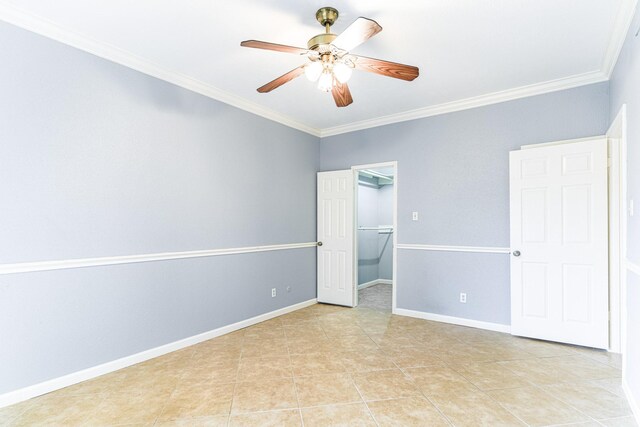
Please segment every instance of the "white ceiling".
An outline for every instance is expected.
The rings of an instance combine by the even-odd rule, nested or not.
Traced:
[[[322,136],[492,103],[608,79],[631,19],[637,0],[412,0],[398,1],[366,0],[235,0],[229,1],[195,0],[184,2],[161,0],[0,0],[0,19],[20,26],[307,132]],[[341,15],[332,32],[339,33],[360,15],[376,20],[384,29],[381,33],[355,49],[352,53],[418,66],[421,74],[414,82],[408,82],[356,71],[349,83],[355,103],[345,108],[336,108],[331,95],[317,90],[314,84],[301,77],[267,94],[258,94],[256,88],[301,64],[304,59],[295,55],[239,47],[242,40],[253,39],[304,47],[309,37],[324,31],[315,19],[315,11],[326,4],[337,8]]]

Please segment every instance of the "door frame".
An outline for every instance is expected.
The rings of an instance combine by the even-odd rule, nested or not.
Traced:
[[[610,321],[611,335],[609,351],[623,354],[623,372],[626,368],[626,360],[624,356],[626,345],[626,264],[627,239],[627,121],[626,104],[623,104],[606,133],[608,139],[610,164],[609,173],[609,208],[610,240]]]
[[[358,206],[358,174],[361,170],[385,167],[392,167],[394,170],[393,195],[393,229],[392,240],[393,244],[392,253],[392,314],[396,314],[397,280],[397,239],[398,211],[397,213],[398,203],[397,199],[398,191],[398,172],[397,161],[384,162],[352,166],[351,169],[354,175],[354,245],[353,268],[354,285],[353,288],[355,305],[358,306],[358,247],[357,228]]]

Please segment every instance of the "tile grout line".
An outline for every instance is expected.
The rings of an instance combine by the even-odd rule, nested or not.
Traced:
[[[369,407],[357,384],[353,378],[352,376],[351,378],[351,382],[352,380],[353,385],[360,396],[366,408],[368,413],[373,420],[377,427],[380,427],[378,422]]]
[[[171,392],[168,397],[164,402],[161,409],[158,414],[154,419],[152,426],[157,426],[158,420],[162,415],[171,398],[175,392],[177,388],[178,384],[182,378],[184,371],[178,377],[174,386]],[[195,349],[192,348],[190,352],[189,360],[193,359],[195,354]],[[106,398],[103,395],[102,399],[102,403],[98,407],[103,403]],[[150,360],[156,360],[156,358]],[[146,363],[145,361],[140,363]],[[191,347],[186,347],[189,348]],[[172,353],[167,353],[170,354]],[[134,366],[136,365],[131,365]],[[126,369],[128,368],[123,368]]]
[[[293,378],[292,378],[294,390],[298,407],[298,413],[302,427],[304,427],[304,420],[298,392],[295,374],[293,364],[291,357],[291,352],[289,346],[288,339],[287,341],[287,350],[289,357]],[[285,339],[287,339],[286,328],[285,329]],[[314,316],[317,321],[317,317],[314,313]]]
[[[297,389],[297,385],[295,379],[295,377],[292,377],[293,386],[295,395],[296,395],[296,399],[298,408],[297,407],[299,417],[301,422],[301,426],[304,427],[304,420],[302,414],[302,409]]]
[[[238,365],[236,369],[235,381],[232,395],[231,404],[229,408],[229,412],[227,418],[227,424],[226,422],[227,427],[230,425],[232,413],[233,413],[233,406],[235,401],[236,393],[239,381],[239,373],[242,361],[242,357],[244,350],[245,337],[246,331],[245,331],[242,336],[240,352],[240,356],[238,360]],[[243,328],[242,330],[247,328]]]
[[[370,409],[360,390],[355,381],[351,372],[346,372],[349,376],[351,383],[358,393],[363,403],[364,403],[368,413],[376,425],[378,427],[379,427],[379,424],[374,415]],[[364,332],[367,337],[373,341],[369,335],[358,325],[357,326]],[[357,324],[357,320],[356,319],[356,324]],[[377,343],[373,342],[377,345]]]
[[[605,426],[607,425],[605,424],[601,423],[604,421],[621,420],[626,419],[630,419],[635,422],[635,419],[632,414],[627,416],[615,417],[598,420],[594,420],[599,424]]]
[[[579,410],[572,405],[552,395],[543,389],[541,385],[531,382],[531,386],[521,387],[517,388],[524,388],[531,387],[536,388],[540,391],[549,396],[549,397],[567,405],[572,409],[576,410],[580,414],[585,416],[591,421],[596,421],[592,417],[582,411]],[[506,410],[511,413],[517,418],[520,419],[515,413],[513,413],[500,402],[493,398],[490,394],[489,397]],[[568,425],[575,424],[575,422],[568,423],[563,424]],[[562,424],[552,424],[549,426],[558,425],[564,425]],[[522,420],[526,425],[530,425]]]
[[[455,425],[451,419],[438,407],[434,401],[432,401],[430,397],[425,394],[421,389],[420,391],[421,395],[433,406],[436,410],[451,426]]]
[[[450,426],[454,426],[454,425],[453,421],[449,419],[439,407],[424,393],[420,387],[416,385],[417,389],[422,397],[426,399],[436,410],[450,425]],[[415,379],[408,373],[407,374],[406,369],[412,369],[410,368],[403,368],[399,367],[400,370],[415,383]]]
[[[471,381],[456,369],[452,366],[444,362],[446,367],[452,370],[463,378],[476,389],[478,393],[480,393],[496,403],[508,413],[520,421],[525,425],[529,426],[529,424],[527,423],[511,411],[506,408],[498,402],[491,396]],[[420,391],[421,393],[452,425],[455,425],[452,420],[449,419],[434,401],[427,395],[421,390]]]
[[[576,407],[572,404],[548,392],[544,389],[542,385],[539,385],[534,383],[533,386],[539,389],[550,397],[559,401],[570,407],[591,420],[597,422],[595,423],[602,424],[598,420],[585,412]],[[614,394],[600,386],[594,385],[594,386],[599,388],[612,394]],[[570,381],[566,383],[571,384]],[[615,418],[620,418],[619,416]],[[623,398],[625,401],[627,400]]]
[[[510,410],[504,405],[492,396],[490,394],[486,393],[478,387],[476,386],[483,394],[493,401],[507,412],[527,426],[531,425],[528,423],[514,412]],[[518,373],[512,370],[507,367],[504,367],[515,375],[521,377]],[[469,380],[457,371],[456,372],[462,376],[470,382]],[[515,387],[518,388],[525,388],[523,387]],[[536,384],[530,383],[534,386]],[[528,380],[524,380],[528,382]]]

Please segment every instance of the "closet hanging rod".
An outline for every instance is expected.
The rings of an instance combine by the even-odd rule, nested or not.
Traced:
[[[389,180],[393,180],[393,176],[391,176],[385,175],[368,169],[361,172],[364,172],[366,174],[372,175],[372,176]]]
[[[393,226],[378,226],[372,227],[360,226],[359,225],[358,230],[367,231],[373,230],[380,231],[384,230],[385,231],[393,231]]]

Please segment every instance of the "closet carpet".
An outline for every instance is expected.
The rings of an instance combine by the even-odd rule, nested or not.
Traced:
[[[388,284],[376,284],[378,285],[371,286],[358,291],[358,306],[361,308],[369,308],[379,310],[385,310],[391,313],[392,303],[392,285]]]
[[[621,387],[620,357],[606,352],[514,337],[506,334],[398,316],[364,307],[353,309],[318,304],[209,341],[0,410],[0,425],[110,426],[115,425],[148,426],[523,426],[573,425],[588,426],[636,426]]]

